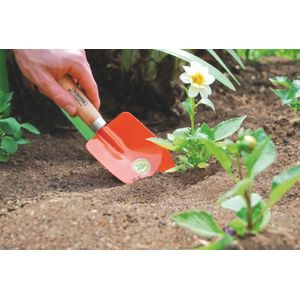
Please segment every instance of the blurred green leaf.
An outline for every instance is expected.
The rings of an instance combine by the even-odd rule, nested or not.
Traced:
[[[178,225],[182,227],[186,228],[199,235],[203,237],[208,237],[208,238],[220,236],[224,236],[224,232],[216,223],[212,216],[206,212],[197,210],[189,210],[191,211],[186,211],[178,213],[172,215],[172,220]]]
[[[21,128],[19,122],[15,119],[11,117],[10,118],[2,119],[0,119],[0,129],[2,129],[6,134],[7,135],[14,137],[15,139],[19,139],[21,136]]]
[[[195,249],[198,250],[223,250],[227,248],[233,243],[234,239],[234,238],[227,234],[226,233],[223,237],[205,246],[203,246]]]
[[[278,85],[289,88],[290,87],[292,83],[291,80],[289,80],[287,76],[276,76],[278,77],[270,78],[270,80],[274,85]]]
[[[29,123],[24,123],[20,125],[23,129],[25,129],[33,134],[38,135],[40,134],[40,131],[33,125]]]
[[[160,49],[156,49],[158,50],[169,54],[179,58],[187,62],[197,61],[198,62],[203,65],[207,67],[211,75],[212,75],[220,82],[232,90],[235,90],[235,88],[228,78],[218,70],[200,58],[184,50]]]
[[[3,150],[10,154],[14,154],[16,153],[18,149],[18,145],[15,140],[11,137],[10,136],[6,136],[1,139],[1,146]]]
[[[213,129],[214,131],[214,140],[217,141],[222,140],[230,136],[238,130],[241,126],[243,122],[246,118],[247,116],[245,115],[243,116],[234,118],[227,120],[224,121],[220,123]]]
[[[254,178],[257,175],[269,167],[274,161],[276,157],[276,150],[274,145],[270,138],[266,138],[265,140],[256,145],[254,149],[245,161],[246,169],[247,169],[247,173],[250,178]]]
[[[232,162],[230,156],[224,150],[219,147],[213,142],[209,140],[203,140],[203,144],[204,143],[207,150],[210,153],[214,156],[224,169],[231,177],[232,174]]]
[[[121,52],[121,68],[126,72],[128,72],[134,63],[135,62],[134,58],[135,52],[138,50],[132,49],[122,49]]]
[[[282,172],[278,175],[273,178],[272,183],[272,190],[268,203],[268,207],[272,207],[286,192],[294,186],[296,182],[300,180],[300,165],[296,165]]]
[[[160,146],[161,147],[169,150],[174,151],[177,149],[177,146],[173,144],[173,143],[168,140],[160,138],[148,138],[145,140],[147,140],[155,144]]]
[[[207,50],[210,54],[210,55],[216,59],[216,60],[223,68],[233,79],[239,86],[240,84],[240,83],[230,70],[226,65],[224,62],[219,56],[213,49],[207,49]]]
[[[225,51],[227,51],[240,66],[243,69],[245,69],[245,66],[238,54],[232,49],[225,49]]]
[[[217,202],[221,205],[223,202],[230,198],[234,196],[240,195],[244,195],[245,190],[251,187],[253,180],[249,178],[244,178],[244,179],[238,182],[231,190],[227,192],[219,198]]]
[[[232,210],[236,212],[240,211],[242,208],[246,208],[246,203],[244,198],[240,195],[236,195],[221,202],[221,207]],[[260,195],[256,193],[252,193],[251,196],[251,204],[252,208],[254,206],[262,200],[261,196]]]
[[[238,218],[239,219],[235,219],[229,222],[228,226],[232,228],[238,236],[242,236],[243,238],[247,232],[247,223],[242,220]]]
[[[198,103],[209,107],[210,108],[215,112],[215,107],[212,101],[208,99],[201,99]]]
[[[8,162],[9,160],[9,154],[5,153],[0,153],[0,162]]]
[[[29,139],[21,138],[16,141],[18,145],[23,145],[32,143],[28,140]]]

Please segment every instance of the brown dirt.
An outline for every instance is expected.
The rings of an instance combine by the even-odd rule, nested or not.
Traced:
[[[172,213],[187,209],[195,208],[210,211],[223,226],[231,217],[230,213],[218,207],[214,201],[234,184],[231,181],[217,164],[212,163],[206,171],[194,170],[181,174],[159,174],[127,186],[120,183],[98,164],[85,150],[84,141],[76,132],[60,130],[54,135],[45,134],[40,137],[31,138],[33,143],[22,148],[9,164],[0,164],[1,179],[0,190],[0,249],[182,249],[194,247],[205,242],[200,238],[174,225],[169,218]],[[266,196],[270,190],[270,179],[282,170],[300,161],[300,127],[289,123],[293,116],[289,109],[282,106],[272,93],[268,78],[275,75],[287,75],[294,76],[299,74],[300,62],[272,62],[268,64],[262,63],[248,66],[246,71],[237,71],[243,85],[234,93],[225,90],[221,87],[216,87],[216,92],[212,98],[216,102],[217,115],[205,111],[205,118],[211,125],[225,118],[247,114],[246,126],[253,128],[263,127],[273,138],[278,152],[278,157],[274,165],[260,176],[255,187],[257,191]],[[300,249],[300,186],[296,185],[272,210],[272,220],[263,234],[240,241],[237,247],[241,249]]]

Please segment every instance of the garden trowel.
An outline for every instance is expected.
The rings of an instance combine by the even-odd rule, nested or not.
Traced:
[[[59,80],[59,84],[73,95],[77,105],[77,111],[78,115],[96,134],[87,142],[86,147],[89,152],[107,169],[116,177],[121,181],[128,184],[145,177],[151,176],[155,173],[164,171],[175,166],[171,156],[168,150],[162,148],[145,139],[156,136],[153,133],[131,114],[127,112],[120,113],[117,117],[107,124],[100,114],[80,89],[69,76],[65,76]]]

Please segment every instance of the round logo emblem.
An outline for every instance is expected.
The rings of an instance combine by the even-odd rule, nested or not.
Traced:
[[[149,173],[151,169],[151,165],[149,161],[148,160],[143,158],[138,158],[140,159],[136,159],[132,164],[132,169],[137,173],[141,175],[145,175]]]

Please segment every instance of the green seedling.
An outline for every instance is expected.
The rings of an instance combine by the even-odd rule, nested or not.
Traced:
[[[193,168],[207,168],[209,160],[213,154],[207,145],[207,141],[209,141],[217,147],[221,146],[223,140],[229,137],[237,131],[238,131],[246,117],[245,115],[240,117],[234,118],[224,121],[213,127],[209,127],[205,122],[193,128],[191,127],[186,127],[177,129],[171,133],[167,134],[167,139],[159,138],[149,138],[150,141],[177,154],[176,161],[176,166],[168,171],[170,172],[175,171],[184,171]],[[193,118],[194,112],[192,111],[189,115]],[[192,103],[195,103],[191,100],[186,100]]]
[[[22,145],[30,143],[29,139],[22,138],[22,129],[26,130],[33,134],[40,134],[39,130],[34,126],[29,123],[19,123],[14,117],[3,118],[5,112],[10,103],[12,97],[12,93],[4,93],[0,90],[0,162],[7,162],[11,156],[17,152],[19,145]]]
[[[280,99],[283,105],[285,105],[289,106],[291,110],[297,114],[298,120],[299,122],[300,112],[300,80],[296,79],[297,80],[291,80],[286,76],[280,76],[272,78],[269,80],[276,86],[280,87],[280,89],[272,89],[272,90]]]
[[[207,68],[196,62],[192,62],[190,67],[186,65],[184,68],[185,72],[180,77],[183,82],[189,85],[188,89],[184,87],[186,93],[188,97],[182,104],[183,108],[189,116],[190,127],[179,128],[168,134],[166,139],[160,138],[149,138],[148,140],[162,147],[178,154],[176,158],[176,166],[168,171],[171,172],[180,171],[184,171],[191,168],[207,168],[209,160],[212,155],[205,143],[207,140],[216,145],[221,144],[222,141],[238,131],[246,116],[237,117],[222,122],[214,127],[210,127],[205,122],[201,124],[195,124],[195,116],[200,105],[204,105],[215,111],[215,107],[212,101],[208,97],[212,92],[209,85],[213,83],[214,77],[209,73]]]
[[[255,192],[253,188],[256,176],[268,168],[274,161],[276,157],[276,150],[274,145],[270,138],[266,135],[263,129],[259,129],[255,131],[241,129],[235,142],[229,140],[225,140],[223,146],[219,147],[207,139],[206,145],[228,174],[236,183],[234,187],[218,199],[218,204],[223,208],[231,210],[235,213],[235,218],[228,223],[224,228],[219,227],[214,219],[211,215],[204,211],[194,210],[176,213],[172,217],[173,221],[180,226],[190,229],[195,233],[203,237],[214,239],[214,241],[201,249],[224,249],[234,242],[237,238],[251,235],[255,235],[262,231],[268,223],[271,217],[271,208],[280,200],[282,196],[300,180],[300,163],[272,178],[271,192],[268,198],[264,201],[262,196]]]

